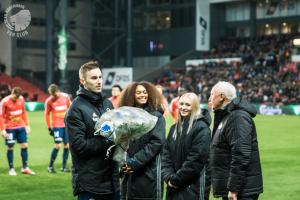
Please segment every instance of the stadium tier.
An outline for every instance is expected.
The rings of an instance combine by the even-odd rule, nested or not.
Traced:
[[[21,87],[23,91],[23,95],[27,102],[28,101],[36,101],[43,102],[45,101],[47,97],[47,93],[46,93],[39,88],[28,81],[18,76],[14,77],[12,77],[3,73],[0,73],[0,84],[2,85],[6,84],[8,86],[5,88],[10,89],[17,86]],[[3,99],[2,95],[1,96]]]
[[[275,105],[287,105],[300,103],[300,78],[299,73],[300,67],[298,61],[292,58],[293,47],[290,42],[294,35],[278,35],[274,36],[266,36],[254,38],[232,39],[223,39],[214,47],[208,52],[200,56],[196,59],[186,61],[186,66],[181,68],[172,68],[166,71],[158,78],[157,83],[166,87],[166,95],[170,100],[177,92],[177,87],[183,87],[190,91],[198,93],[201,97],[201,102],[207,102],[211,87],[217,82],[221,80],[229,81],[235,84],[238,90],[238,95],[246,98],[253,103],[267,103]]]

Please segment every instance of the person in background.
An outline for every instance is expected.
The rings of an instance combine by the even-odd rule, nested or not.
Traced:
[[[232,84],[222,81],[213,86],[209,100],[210,101],[210,105],[214,112],[214,121],[212,141],[210,156],[212,181],[213,195],[216,197],[221,197],[225,200],[258,200],[259,194],[263,192],[263,186],[262,173],[258,145],[256,127],[253,119],[256,115],[257,112],[254,106],[242,99],[236,96],[236,89]]]
[[[52,84],[48,87],[48,91],[50,95],[45,102],[45,119],[47,127],[49,131],[50,136],[54,137],[54,147],[51,154],[50,162],[48,168],[48,173],[56,173],[53,165],[56,159],[58,153],[61,147],[61,143],[64,142],[64,147],[62,163],[61,172],[71,172],[67,167],[67,163],[69,152],[69,147],[68,136],[65,130],[65,125],[64,120],[65,114],[70,106],[71,105],[71,101],[68,94],[61,92],[56,84]]]
[[[155,85],[156,89],[158,90],[162,97],[163,105],[162,105],[164,109],[164,114],[165,118],[169,113],[169,109],[168,111],[169,107],[168,102],[164,95],[163,96],[163,92],[164,88],[160,85]]]
[[[0,101],[5,97],[11,94],[11,89],[10,85],[9,85],[5,83],[0,83]]]
[[[112,102],[114,108],[117,108],[119,100],[120,95],[122,91],[122,87],[121,86],[116,84],[117,85],[113,85],[112,88],[111,92],[112,96],[108,99]]]
[[[22,95],[25,101],[25,102],[29,102],[30,101],[29,94],[26,92],[25,91]]]
[[[161,200],[163,190],[161,176],[161,153],[160,155],[165,138],[165,118],[163,117],[162,100],[162,96],[152,83],[142,81],[144,82],[134,82],[125,88],[121,95],[119,106],[128,106],[140,108],[159,118],[154,128],[140,138],[129,143],[129,147],[127,151],[127,155],[126,159],[127,163],[122,169],[123,176],[121,186],[121,199],[136,199]]]
[[[178,114],[179,100],[180,96],[184,94],[185,92],[186,94],[186,90],[184,88],[180,87],[178,89],[178,96],[171,100],[170,107],[170,112],[172,116],[175,123],[177,122]]]
[[[5,97],[0,104],[0,128],[2,135],[5,140],[5,144],[7,145],[7,156],[9,167],[9,176],[16,176],[17,174],[14,168],[14,151],[15,139],[20,145],[21,149],[22,167],[21,172],[22,174],[35,175],[35,172],[31,170],[28,166],[28,147],[27,136],[31,130],[29,125],[29,121],[26,113],[25,106],[25,101],[22,95],[22,89],[19,87],[14,87],[10,95]]]
[[[209,153],[211,141],[211,132],[209,127],[211,122],[211,118],[209,112],[205,109],[201,110],[199,100],[195,93],[184,93],[179,99],[178,117],[176,123],[171,126],[168,137],[163,149],[162,160],[162,176],[167,185],[167,199],[177,200],[193,199],[208,200],[210,191],[210,175],[208,174],[209,160]]]
[[[100,69],[100,65],[93,60],[82,65],[79,70],[80,87],[77,92],[77,96],[73,101],[65,117],[66,130],[69,137],[70,149],[73,164],[72,169],[72,178],[73,194],[78,197],[78,200],[88,200],[92,199],[97,200],[114,200],[119,193],[119,176],[118,165],[110,157],[106,158],[106,153],[109,147],[113,146],[113,143],[101,136],[94,136],[95,125],[104,112],[114,108],[112,104],[108,99],[102,97],[102,73]]]

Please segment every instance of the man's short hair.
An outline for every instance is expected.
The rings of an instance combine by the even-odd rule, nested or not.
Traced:
[[[98,68],[101,70],[99,63],[96,61],[90,61],[86,63],[81,66],[79,70],[79,77],[80,79],[84,79],[87,71],[88,71]]]
[[[19,87],[14,87],[12,90],[11,94],[13,94],[17,96],[18,98],[22,93],[22,89]]]
[[[112,88],[117,87],[115,88],[119,88],[120,91],[122,91],[122,87],[120,85],[116,84],[112,86]]]
[[[223,94],[224,94],[224,96],[230,100],[234,100],[232,99],[236,98],[236,90],[235,88],[231,83],[223,81],[221,81],[219,82],[213,86],[212,91],[217,91]]]
[[[49,84],[48,91],[50,95],[55,95],[57,91],[58,93],[59,91],[59,89],[57,85],[55,84],[51,84],[50,86]]]

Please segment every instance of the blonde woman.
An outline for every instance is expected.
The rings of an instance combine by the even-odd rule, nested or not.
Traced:
[[[208,110],[200,110],[199,100],[196,94],[192,93],[185,93],[180,97],[179,101],[178,118],[175,124],[171,128],[166,142],[163,149],[162,164],[162,173],[163,179],[167,184],[167,199],[177,200],[192,199],[209,199],[209,188],[210,182],[207,177],[207,171],[210,145],[211,141],[211,132],[209,127],[211,120]]]

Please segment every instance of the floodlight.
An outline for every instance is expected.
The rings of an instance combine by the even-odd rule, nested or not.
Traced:
[[[300,38],[297,38],[293,39],[293,45],[296,46],[300,46]]]

